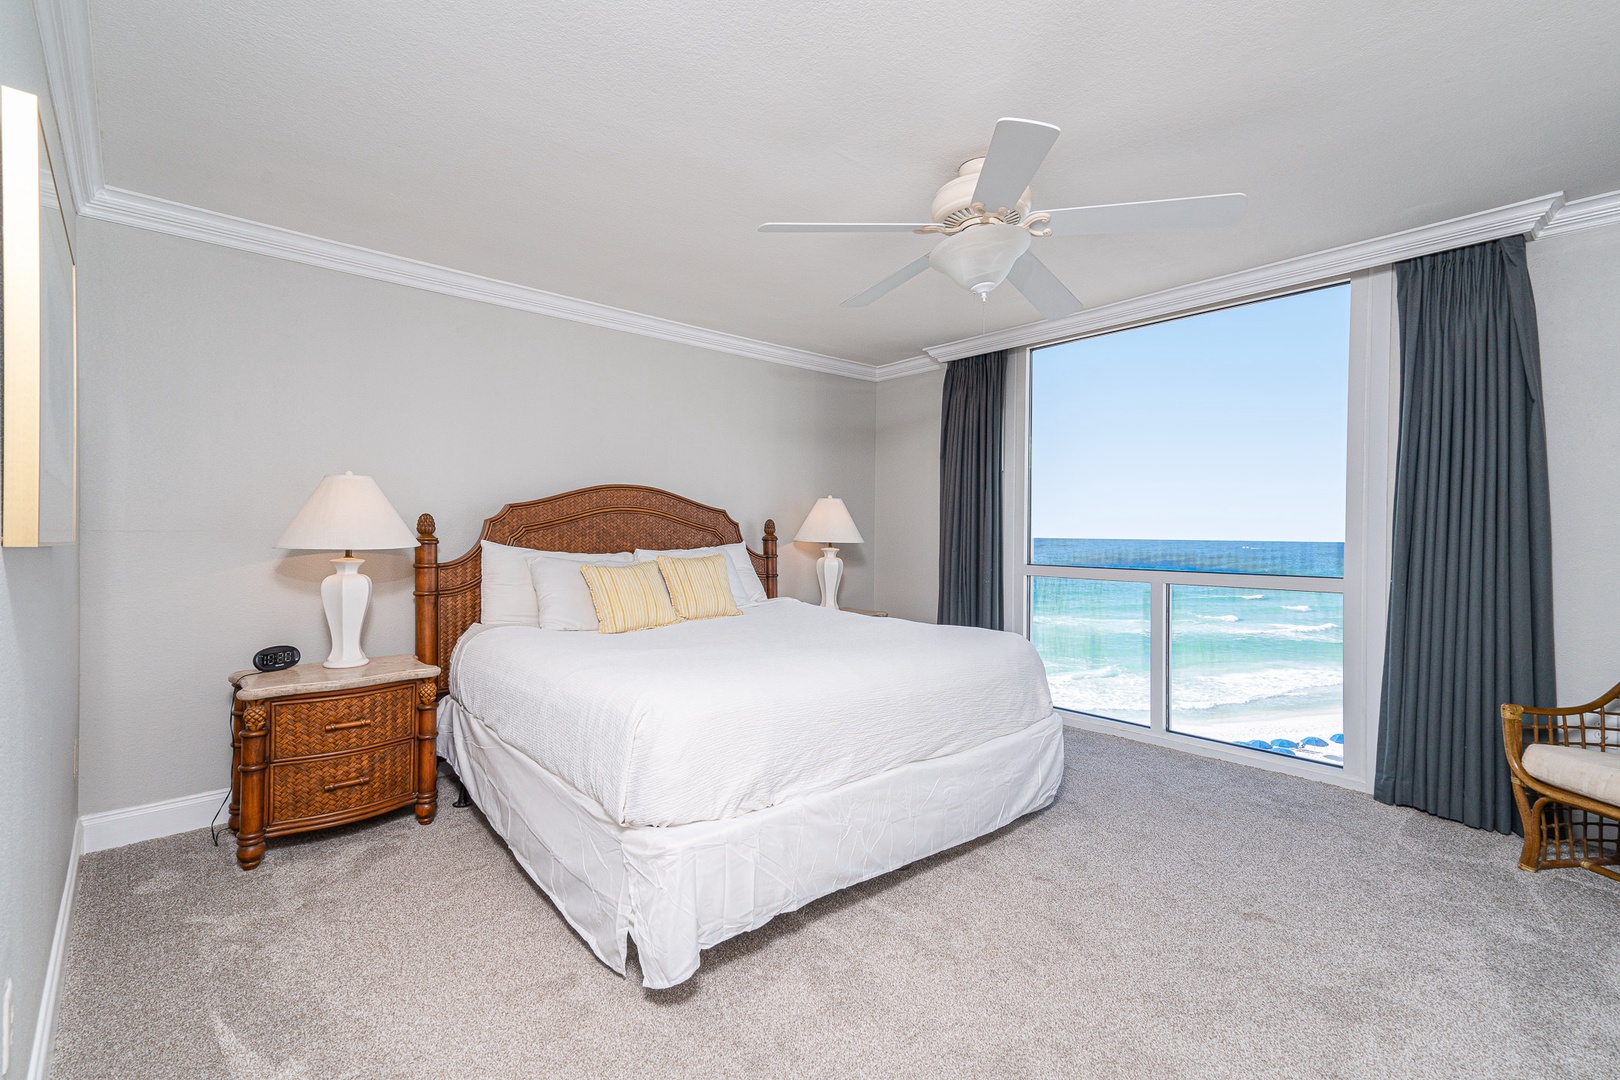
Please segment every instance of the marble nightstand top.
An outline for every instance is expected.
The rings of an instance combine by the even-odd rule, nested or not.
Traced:
[[[259,672],[251,669],[232,673],[229,682],[238,688],[237,699],[247,701],[346,690],[405,681],[437,678],[439,667],[421,663],[415,656],[407,654],[372,658],[364,667],[330,669],[317,662],[301,664],[281,671]]]

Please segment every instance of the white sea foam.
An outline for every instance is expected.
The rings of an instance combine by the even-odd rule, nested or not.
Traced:
[[[1200,620],[1216,622],[1230,623],[1239,621],[1239,616],[1231,614],[1213,615],[1207,615],[1195,614],[1194,617]]]
[[[1312,610],[1309,605],[1281,605],[1282,609],[1292,611],[1304,612]]]
[[[1207,673],[1173,672],[1171,698],[1173,711],[1193,713],[1247,706],[1262,712],[1297,708],[1314,701],[1321,707],[1331,691],[1340,691],[1343,680],[1341,669],[1325,666],[1291,666]],[[1125,712],[1146,712],[1150,699],[1149,679],[1146,673],[1106,666],[1081,670],[1049,670],[1048,679],[1054,701],[1059,706],[1107,715]]]
[[[1249,600],[1257,600],[1266,598],[1264,593],[1260,593],[1258,594],[1239,594],[1238,599]]]
[[[1297,665],[1204,673],[1172,672],[1171,699],[1172,711],[1187,710],[1197,711],[1238,706],[1256,706],[1264,708],[1287,707],[1306,697],[1320,698],[1328,691],[1342,689],[1343,671],[1337,667]]]
[[[1150,705],[1150,682],[1145,672],[1123,672],[1116,667],[1110,667],[1081,671],[1049,672],[1048,679],[1053,701],[1057,706],[1109,716],[1137,713],[1146,714]]]
[[[1145,617],[1106,618],[1084,615],[1069,616],[1040,613],[1033,618],[1033,626],[1037,633],[1043,630],[1081,629],[1090,634],[1124,635],[1141,636],[1150,634],[1150,625]]]
[[[1212,636],[1216,639],[1239,637],[1264,638],[1331,643],[1339,643],[1342,639],[1338,634],[1342,629],[1341,624],[1332,622],[1307,625],[1285,623],[1239,622],[1235,624],[1212,625],[1207,622],[1198,622],[1188,625],[1175,627],[1175,634],[1190,633]]]

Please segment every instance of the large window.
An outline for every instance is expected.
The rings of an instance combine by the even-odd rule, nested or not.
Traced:
[[[1350,394],[1351,286],[1344,284],[1035,349],[1028,370],[1028,531],[1024,574],[1030,636],[1046,663],[1055,705],[1062,709],[1149,729],[1166,737],[1196,738],[1335,767],[1344,764],[1347,412]]]

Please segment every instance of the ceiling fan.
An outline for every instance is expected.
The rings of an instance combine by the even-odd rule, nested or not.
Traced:
[[[1032,238],[1212,227],[1234,224],[1241,216],[1247,198],[1239,193],[1046,210],[1031,213],[1032,196],[1028,186],[1061,132],[1051,124],[1006,117],[997,122],[986,156],[969,160],[934,196],[931,223],[832,223],[772,222],[759,226],[759,232],[914,232],[945,237],[928,253],[844,303],[844,307],[864,307],[931,267],[984,299],[1006,279],[1048,320],[1080,312],[1082,304],[1030,249]]]

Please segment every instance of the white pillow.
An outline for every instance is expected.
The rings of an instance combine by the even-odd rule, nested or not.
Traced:
[[[754,567],[745,543],[740,542],[729,545],[657,551],[637,548],[634,554],[636,561],[652,560],[661,555],[682,558],[694,558],[717,554],[726,554],[728,560],[727,564],[728,576],[736,604],[741,607],[764,603],[767,599],[763,585]]]
[[[480,541],[481,558],[480,605],[479,623],[488,626],[511,625],[540,626],[539,604],[528,560],[541,556],[567,560],[577,564],[584,562],[627,564],[636,560],[630,553],[592,554],[549,552]]]
[[[529,559],[528,566],[538,603],[538,627],[544,630],[579,631],[598,631],[600,627],[590,590],[581,571],[582,565],[627,565],[636,561],[629,553],[595,556],[563,557],[549,553]]]
[[[519,625],[538,626],[538,606],[528,567],[529,550],[480,540],[481,558],[480,607],[479,622],[485,625]]]

